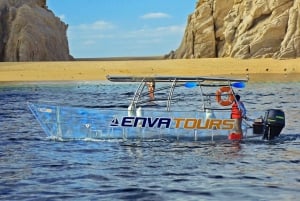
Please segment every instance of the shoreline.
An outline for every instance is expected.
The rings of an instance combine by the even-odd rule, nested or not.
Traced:
[[[246,60],[229,58],[217,58],[207,59],[189,59],[167,60],[130,60],[78,61],[46,62],[0,62],[0,84],[15,82],[61,82],[102,81],[106,80],[107,75],[153,76],[157,75],[162,76],[210,76],[219,77],[242,78],[249,78],[249,82],[300,82],[300,59],[281,60],[269,59],[250,59]]]

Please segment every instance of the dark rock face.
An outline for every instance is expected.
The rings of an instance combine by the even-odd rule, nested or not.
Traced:
[[[67,26],[46,7],[46,0],[0,0],[0,60],[1,61],[56,61],[71,60],[72,58],[69,54],[69,50],[67,36],[66,37]]]
[[[274,58],[278,59],[295,58],[300,57],[300,28],[299,24],[300,20],[300,0],[220,0],[199,0],[196,6],[195,12],[189,16],[187,25],[181,45],[176,51],[173,51],[166,57],[171,58],[208,58],[223,57],[246,58]]]

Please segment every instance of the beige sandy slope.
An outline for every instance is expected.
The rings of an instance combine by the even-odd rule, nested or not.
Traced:
[[[300,81],[300,59],[286,60],[262,59],[243,60],[228,58],[220,59],[191,59],[169,60],[139,60],[117,61],[84,61],[62,62],[16,62],[12,63],[8,62],[4,62],[0,63],[0,81],[4,82],[13,81],[81,81],[106,80],[106,75],[125,75],[140,76],[163,75],[168,75],[172,76],[176,75],[195,76],[219,76],[240,77],[244,78],[249,77],[250,81]]]

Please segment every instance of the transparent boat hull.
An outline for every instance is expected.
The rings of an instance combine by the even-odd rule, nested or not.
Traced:
[[[40,124],[42,128],[49,137],[64,139],[85,139],[87,138],[104,140],[109,139],[174,139],[178,140],[183,139],[195,140],[208,139],[226,139],[233,128],[233,120],[229,119],[230,113],[227,111],[219,111],[212,113],[201,111],[157,111],[148,109],[142,110],[140,108],[134,111],[129,111],[126,109],[97,109],[52,105],[45,103],[27,103],[30,109]],[[248,136],[257,136],[251,130],[244,126],[244,132]]]

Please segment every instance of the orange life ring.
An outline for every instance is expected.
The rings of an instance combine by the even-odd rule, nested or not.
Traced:
[[[223,86],[225,87],[222,87],[216,91],[216,100],[220,105],[224,106],[228,106],[232,104],[234,100],[233,91],[232,93],[231,87],[227,86]],[[222,99],[222,94],[225,93],[226,93],[228,98],[226,99]]]

